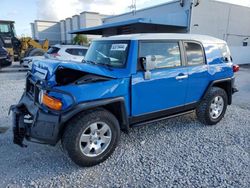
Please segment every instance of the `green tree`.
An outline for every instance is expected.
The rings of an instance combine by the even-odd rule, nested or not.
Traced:
[[[77,34],[73,39],[73,44],[83,45],[87,45],[89,42],[88,38],[84,35],[80,34]]]

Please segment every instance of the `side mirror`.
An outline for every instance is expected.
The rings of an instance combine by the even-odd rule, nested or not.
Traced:
[[[144,78],[148,80],[149,79],[151,79],[151,70],[155,69],[156,67],[156,65],[155,60],[156,60],[155,56],[148,56],[146,57],[142,57],[140,58],[140,62],[145,72],[144,73]]]

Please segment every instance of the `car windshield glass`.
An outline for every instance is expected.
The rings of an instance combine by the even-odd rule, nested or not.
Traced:
[[[129,41],[117,41],[111,40],[113,41],[96,41],[92,42],[92,43],[86,54],[85,58],[85,62],[89,62],[93,64],[100,65],[107,65],[111,67],[120,68],[124,67],[126,63],[129,45]]]

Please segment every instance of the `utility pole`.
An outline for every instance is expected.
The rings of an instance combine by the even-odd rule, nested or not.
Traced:
[[[133,15],[137,14],[136,13],[136,0],[132,0],[132,3],[129,7],[132,12]]]

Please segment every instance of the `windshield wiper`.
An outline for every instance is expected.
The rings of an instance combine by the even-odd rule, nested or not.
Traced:
[[[81,62],[86,63],[97,65],[97,63],[93,61],[89,60],[84,60]]]
[[[97,63],[93,61],[89,60],[84,60],[81,62],[95,65],[100,65],[105,67],[109,69],[109,70],[113,70],[109,64],[103,63]]]

